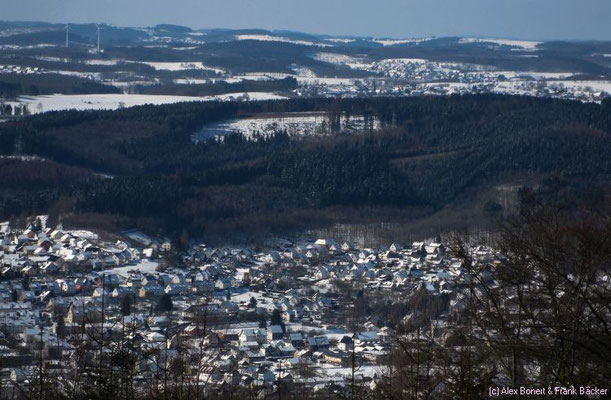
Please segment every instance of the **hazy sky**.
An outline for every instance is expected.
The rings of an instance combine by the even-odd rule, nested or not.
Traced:
[[[480,36],[537,39],[592,39],[611,40],[611,0],[95,0],[0,0],[0,20],[36,20],[58,22],[104,22],[122,26],[149,26],[161,23],[181,24],[195,28],[250,28],[283,29],[315,33],[347,35],[402,37],[445,36]]]

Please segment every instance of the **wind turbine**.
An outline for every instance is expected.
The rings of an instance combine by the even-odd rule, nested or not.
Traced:
[[[66,29],[66,38],[65,47],[68,48],[69,46],[69,25],[67,22],[66,26],[65,31]]]
[[[97,32],[97,51],[99,54],[100,50],[100,25],[98,24],[96,24]]]

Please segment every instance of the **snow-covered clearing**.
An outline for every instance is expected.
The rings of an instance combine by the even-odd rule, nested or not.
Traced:
[[[278,132],[285,132],[289,135],[294,136],[306,136],[325,135],[330,133],[327,114],[323,113],[288,113],[284,114],[271,116],[259,116],[255,117],[229,120],[207,126],[194,135],[194,140],[205,140],[212,137],[238,132],[250,138],[258,134],[264,136],[268,136]],[[342,117],[340,120],[341,131],[355,133],[362,132],[365,128],[365,122],[363,116],[353,116],[348,120]],[[378,127],[378,123],[374,121],[374,130]]]

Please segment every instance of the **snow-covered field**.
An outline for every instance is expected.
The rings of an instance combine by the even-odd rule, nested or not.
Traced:
[[[30,97],[26,95],[19,98],[21,102],[27,104],[31,113],[38,113],[48,111],[57,111],[73,109],[78,110],[92,110],[96,109],[105,110],[112,110],[120,108],[148,104],[156,104],[154,105],[193,101],[204,101],[206,98],[198,97],[176,96],[150,95],[116,94],[65,95],[59,94],[39,96]]]
[[[28,105],[28,109],[32,114],[49,111],[73,110],[110,110],[148,104],[157,105],[183,102],[206,101],[261,100],[270,100],[283,99],[287,97],[265,92],[247,92],[243,93],[232,93],[215,96],[196,97],[184,96],[152,95],[122,94],[101,94],[79,95],[64,95],[60,94],[37,96],[23,96],[19,98],[20,102]]]
[[[611,81],[580,81],[562,80],[562,81],[549,82],[550,87],[563,85],[566,89],[567,88],[574,90],[589,92],[599,92],[604,91],[611,94]]]
[[[282,79],[293,76],[295,75],[283,73],[266,72],[258,72],[254,73],[248,73],[234,76],[230,79],[240,82],[245,80],[262,81],[269,80]],[[226,81],[228,79],[223,79]]]
[[[205,84],[211,82],[212,80],[205,79],[189,78],[181,78],[179,79],[174,79],[173,82],[177,84]]]
[[[120,61],[121,60],[111,59],[107,60],[101,59],[92,59],[88,60],[85,60],[84,63],[88,65],[101,65],[108,66],[117,65]]]
[[[511,79],[516,78],[520,79],[529,78],[538,79],[536,80],[545,79],[564,79],[569,77],[574,74],[570,72],[545,72],[523,71],[499,71],[495,74],[506,76],[504,77]]]
[[[225,101],[244,100],[253,101],[276,100],[287,99],[287,96],[278,95],[273,93],[265,92],[245,92],[243,93],[231,93],[223,94],[215,96],[210,96],[203,98],[207,101],[211,101],[215,100],[220,101]]]

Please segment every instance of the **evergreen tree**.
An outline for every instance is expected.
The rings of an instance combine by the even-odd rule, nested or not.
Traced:
[[[131,313],[132,300],[130,295],[125,295],[121,300],[121,307],[122,315],[125,316],[129,316]]]
[[[159,299],[159,300],[157,304],[157,311],[162,312],[168,312],[173,310],[173,303],[171,297],[168,293],[164,293]]]
[[[275,309],[272,313],[270,324],[271,325],[279,325],[282,323],[282,319],[280,313],[278,309]]]
[[[260,314],[259,317],[258,324],[259,328],[267,328],[267,324],[266,319],[264,314]]]
[[[256,309],[257,305],[257,301],[255,297],[251,297],[249,303],[249,308]]]

